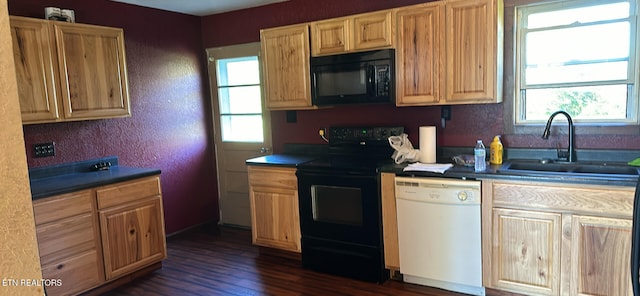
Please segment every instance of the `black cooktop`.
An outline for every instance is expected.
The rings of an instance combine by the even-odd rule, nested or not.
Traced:
[[[390,145],[388,141],[388,137],[402,134],[404,131],[404,127],[331,127],[329,130],[329,154],[312,161],[298,165],[298,169],[307,170],[341,171],[377,173],[379,168],[384,165],[393,163],[391,156],[394,150]]]

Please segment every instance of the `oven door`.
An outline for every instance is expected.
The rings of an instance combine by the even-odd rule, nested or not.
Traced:
[[[303,238],[315,238],[330,241],[344,242],[379,247],[381,243],[381,204],[379,192],[379,180],[377,175],[367,175],[350,173],[318,172],[297,170],[301,229]]]

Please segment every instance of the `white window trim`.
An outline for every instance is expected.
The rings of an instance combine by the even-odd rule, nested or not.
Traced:
[[[543,124],[547,121],[535,120],[522,121],[522,115],[524,112],[524,107],[521,103],[521,87],[524,67],[520,67],[523,58],[522,55],[523,49],[518,48],[519,44],[522,44],[524,36],[518,26],[521,15],[518,15],[518,6],[528,6],[524,8],[531,12],[542,11],[536,8],[536,4],[545,4],[561,6],[580,7],[597,4],[611,3],[616,1],[593,0],[589,1],[544,1],[521,3],[515,3],[523,1],[516,1],[507,9],[505,13],[509,13],[508,9],[511,8],[514,15],[512,26],[515,28],[514,33],[513,40],[514,70],[514,86],[512,102],[508,104],[508,98],[505,98],[505,114],[512,114],[504,117],[509,117],[510,122],[505,121],[505,127],[507,128],[511,126],[515,132],[529,126],[538,126]],[[631,53],[629,57],[629,71],[635,73],[629,73],[629,79],[620,81],[622,83],[634,83],[633,90],[627,98],[627,119],[614,121],[606,120],[591,120],[587,122],[573,119],[577,126],[611,127],[618,126],[637,126],[640,122],[640,99],[639,95],[640,91],[640,72],[638,64],[635,62],[640,60],[640,53],[637,49],[637,43],[640,39],[640,34],[638,34],[638,5],[637,0],[630,0],[632,15],[630,16],[631,22],[630,35],[635,36],[635,40],[630,40]],[[506,108],[506,105],[510,105],[510,110]],[[578,84],[568,84],[575,87]],[[573,5],[577,2],[581,3],[578,5]],[[508,84],[504,83],[508,89]],[[623,132],[624,135],[629,132]],[[509,55],[505,54],[505,58]],[[525,87],[528,89],[533,87]],[[610,133],[609,129],[606,133]]]
[[[504,52],[504,67],[505,71],[504,90],[504,98],[502,106],[504,134],[540,136],[545,123],[515,125],[515,115],[516,109],[515,104],[516,82],[519,77],[516,70],[516,61],[517,57],[515,48],[516,44],[516,6],[521,5],[553,2],[543,0],[539,1],[533,0],[505,0],[504,5],[504,29],[505,33]],[[640,123],[639,124],[611,125],[576,124],[575,131],[577,135],[583,134],[596,135],[640,135]],[[566,132],[563,125],[559,125],[560,132]],[[640,52],[635,56],[637,60],[640,54]]]

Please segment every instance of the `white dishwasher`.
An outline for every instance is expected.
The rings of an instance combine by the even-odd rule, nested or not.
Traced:
[[[429,286],[474,295],[485,295],[485,290],[482,286],[481,231],[481,202],[480,181],[474,181],[440,178],[404,177],[395,177],[395,183],[400,261],[400,270],[406,282]]]

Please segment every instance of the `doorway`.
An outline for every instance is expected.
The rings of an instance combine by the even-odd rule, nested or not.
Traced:
[[[249,228],[251,224],[248,177],[245,160],[271,153],[271,136],[269,112],[265,110],[260,64],[260,42],[207,49],[208,67],[211,91],[214,121],[214,136],[219,192],[220,224],[240,226]]]

